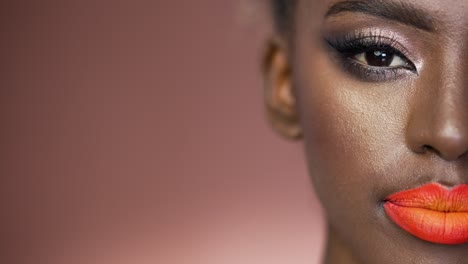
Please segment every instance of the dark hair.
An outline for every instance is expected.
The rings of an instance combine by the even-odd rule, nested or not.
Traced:
[[[294,12],[297,0],[270,0],[271,2],[272,9],[273,13],[273,16],[277,29],[281,31],[287,31],[289,28],[292,21],[292,15]]]

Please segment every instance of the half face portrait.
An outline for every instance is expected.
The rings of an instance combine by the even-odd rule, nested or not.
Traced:
[[[274,130],[287,139],[301,141],[305,150],[306,160],[311,180],[325,212],[328,225],[327,245],[323,263],[371,263],[387,264],[402,263],[459,264],[468,263],[468,4],[467,0],[417,0],[413,1],[395,0],[269,0],[275,31],[268,37],[263,64],[265,88],[265,103],[269,120]]]

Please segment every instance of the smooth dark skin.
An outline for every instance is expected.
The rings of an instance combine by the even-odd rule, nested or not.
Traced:
[[[468,244],[451,246],[428,243],[410,235],[389,220],[382,206],[383,201],[389,194],[435,182],[451,187],[468,182],[468,44],[468,0],[422,0],[406,1],[421,12],[429,27],[423,28],[380,16],[358,12],[344,12],[326,17],[330,7],[340,1],[324,0],[300,0],[294,15],[293,30],[275,33],[270,40],[265,66],[266,100],[269,117],[276,131],[289,139],[303,139],[310,174],[316,191],[326,212],[329,227],[327,248],[323,263],[334,264],[362,263],[381,264],[410,263],[445,264],[468,263]],[[338,65],[324,46],[323,35],[329,33],[370,28],[395,33],[398,40],[409,52],[409,58],[417,68],[417,73],[411,72],[389,81],[369,82],[358,79]]]

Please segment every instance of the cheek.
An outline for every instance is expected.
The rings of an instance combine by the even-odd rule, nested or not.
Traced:
[[[316,64],[311,63],[301,67],[303,69],[322,69],[318,71],[312,70],[302,72],[298,71],[295,81],[301,118],[308,164],[313,183],[325,209],[331,218],[340,219],[354,217],[358,211],[361,217],[379,206],[381,190],[395,179],[394,175],[397,171],[406,150],[404,142],[404,135],[406,115],[405,99],[407,95],[404,89],[390,86],[378,86],[374,84],[365,84],[345,78],[324,61],[319,58],[315,57]]]

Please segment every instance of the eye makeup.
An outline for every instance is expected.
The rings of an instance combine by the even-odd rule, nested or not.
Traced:
[[[410,55],[410,51],[398,41],[398,37],[393,34],[379,30],[366,30],[362,31],[352,31],[348,33],[340,34],[334,34],[324,37],[324,42],[327,48],[330,50],[334,60],[338,62],[343,70],[359,80],[366,82],[386,82],[398,80],[406,77],[410,75],[418,75],[417,69],[414,63],[409,59]]]

